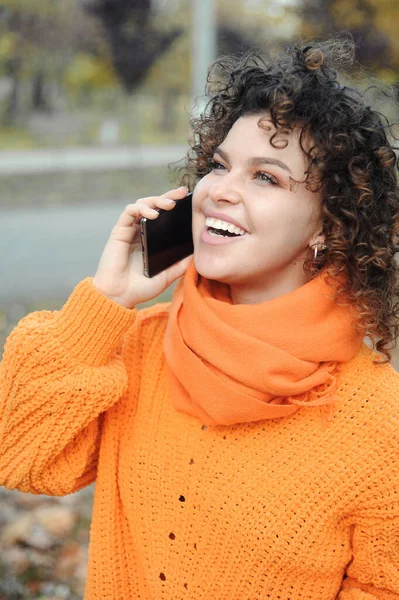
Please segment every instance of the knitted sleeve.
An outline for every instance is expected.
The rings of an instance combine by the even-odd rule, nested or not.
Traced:
[[[129,310],[108,299],[93,286],[91,277],[79,283],[61,310],[34,312],[22,319],[7,339],[0,369],[0,485],[38,494],[63,495],[74,492],[95,480],[102,421],[102,414],[120,399],[127,388],[127,373],[121,354],[123,336],[136,319],[136,309]]]
[[[399,477],[398,444],[394,436],[386,446],[385,463],[378,476],[378,482],[371,483],[368,488],[370,494],[362,500],[362,506],[353,517],[352,524],[352,549],[353,557],[346,570],[346,577],[343,581],[337,600],[399,600]]]

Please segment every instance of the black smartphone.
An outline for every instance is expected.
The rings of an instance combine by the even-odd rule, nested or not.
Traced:
[[[193,253],[192,222],[192,191],[185,198],[176,201],[175,207],[170,210],[159,209],[159,216],[155,219],[141,218],[141,237],[144,268],[144,275],[150,278],[169,267],[180,260]]]

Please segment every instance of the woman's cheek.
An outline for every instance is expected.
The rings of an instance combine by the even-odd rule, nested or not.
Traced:
[[[194,207],[198,206],[206,195],[207,193],[207,189],[210,185],[207,185],[206,176],[205,176],[197,183],[193,191],[193,205]]]

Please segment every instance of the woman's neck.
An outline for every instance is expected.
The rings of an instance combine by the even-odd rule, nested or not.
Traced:
[[[301,269],[294,273],[286,274],[277,273],[274,277],[272,273],[266,282],[262,282],[262,285],[246,286],[238,286],[230,285],[229,289],[233,304],[256,304],[274,299],[287,294],[304,285],[310,281],[310,277]]]

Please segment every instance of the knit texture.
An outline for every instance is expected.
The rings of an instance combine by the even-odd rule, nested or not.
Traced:
[[[163,351],[163,343],[170,305],[165,303],[138,311],[125,309],[102,295],[87,277],[75,289],[61,311],[40,311],[24,317],[7,339],[0,371],[0,484],[28,492],[64,496],[96,481],[85,600],[399,600],[399,376],[390,365],[378,366],[365,346],[353,360],[342,366],[338,384],[337,401],[332,420],[326,424],[318,407],[304,407],[289,417],[235,425],[203,425],[199,419],[176,410],[172,402]]]

